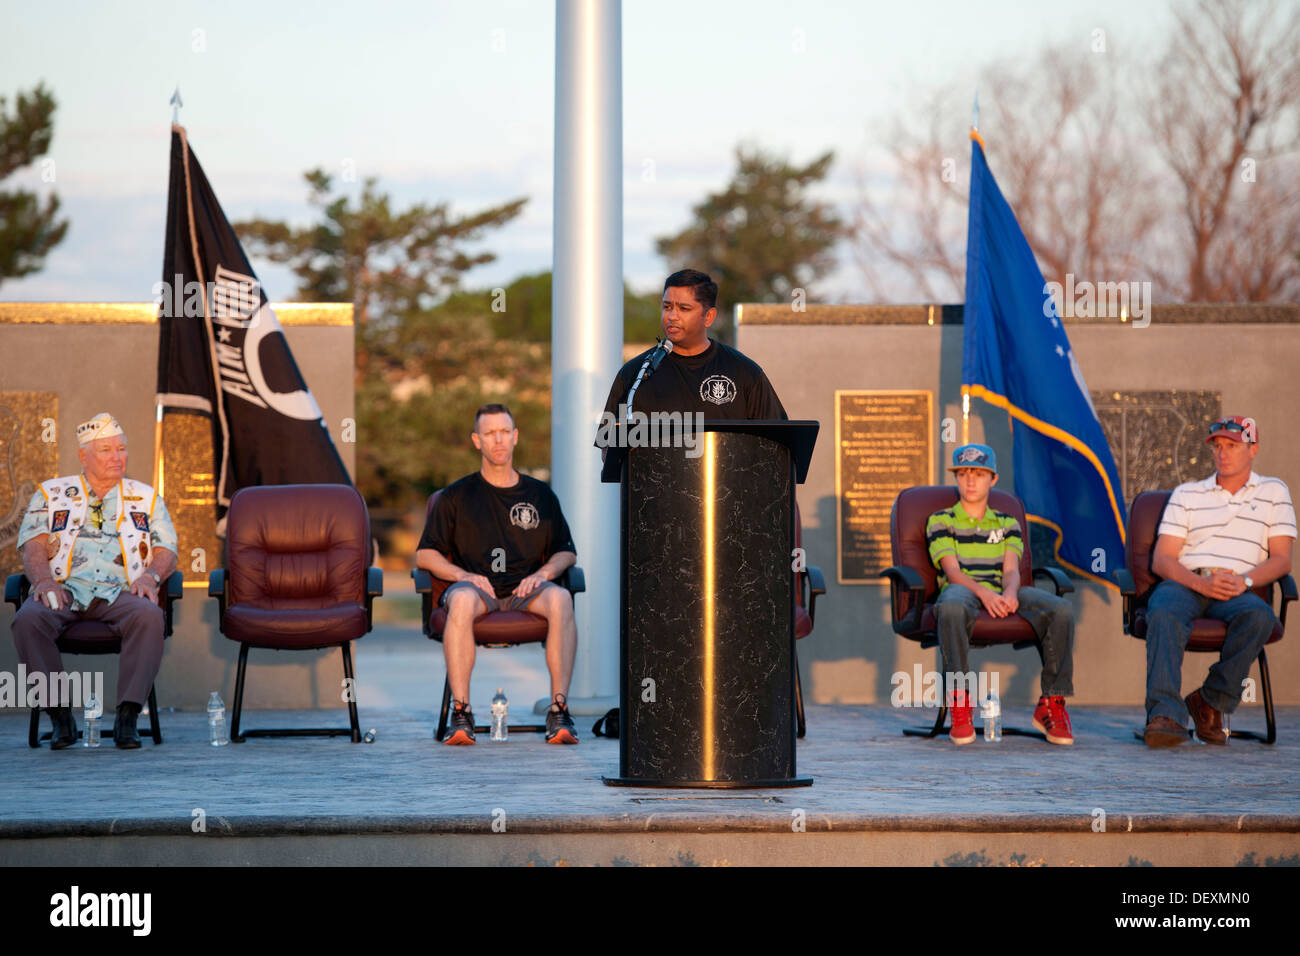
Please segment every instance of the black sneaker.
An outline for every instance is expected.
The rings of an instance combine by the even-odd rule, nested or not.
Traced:
[[[552,708],[548,710],[546,720],[546,743],[551,744],[578,744],[579,740],[576,734],[573,721],[568,711],[565,695],[556,695]]]
[[[442,743],[449,745],[475,745],[474,719],[472,711],[469,707],[461,705],[457,702],[450,714],[448,731]]]

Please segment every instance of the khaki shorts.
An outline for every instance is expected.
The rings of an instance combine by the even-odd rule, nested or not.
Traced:
[[[446,609],[449,595],[456,589],[465,588],[472,589],[484,603],[487,613],[498,611],[526,611],[529,605],[549,588],[560,586],[552,582],[544,582],[526,596],[509,595],[504,598],[499,599],[467,581],[460,581],[452,584],[444,591],[439,605]]]

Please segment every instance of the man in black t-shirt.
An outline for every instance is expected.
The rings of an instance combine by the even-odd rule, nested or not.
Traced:
[[[735,349],[708,337],[707,332],[717,318],[717,285],[703,272],[686,268],[667,277],[663,294],[661,320],[664,337],[673,344],[673,351],[664,358],[658,368],[644,377],[633,395],[632,413],[679,412],[714,420],[788,420],[788,415],[761,367]],[[628,395],[652,349],[638,355],[618,370],[605,407],[605,422],[624,420]],[[617,456],[609,455],[607,447],[604,478],[617,480]],[[603,445],[602,436],[598,433],[597,446]]]
[[[436,578],[453,582],[440,599],[448,614],[443,633],[444,653],[453,702],[445,744],[474,744],[474,718],[469,706],[469,683],[476,651],[472,630],[474,619],[491,610],[525,610],[547,618],[546,658],[551,681],[552,702],[547,714],[547,743],[576,744],[578,740],[566,703],[576,653],[577,633],[571,594],[553,581],[576,562],[576,550],[557,497],[546,483],[515,471],[512,460],[519,433],[506,406],[492,403],[477,410],[472,440],[481,454],[481,469],[444,488],[429,516],[416,552],[417,566],[429,570]]]

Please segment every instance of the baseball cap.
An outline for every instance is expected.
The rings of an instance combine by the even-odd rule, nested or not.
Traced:
[[[1243,443],[1259,443],[1258,428],[1254,419],[1250,417],[1234,416],[1228,416],[1211,423],[1205,442],[1209,443],[1216,437],[1222,437]]]
[[[978,468],[985,469],[997,474],[996,456],[992,448],[986,445],[978,444],[965,444],[955,449],[953,453],[953,463],[948,470],[953,471],[960,468]]]

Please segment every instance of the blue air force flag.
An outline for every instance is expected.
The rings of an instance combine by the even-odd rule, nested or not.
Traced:
[[[1016,493],[1024,502],[1028,519],[1049,527],[1055,534],[1058,561],[1078,573],[1111,585],[1110,572],[1123,566],[1125,507],[1116,466],[1067,336],[1034,255],[988,167],[979,133],[972,132],[972,160],[969,208],[962,381],[964,392],[1007,410],[1013,418],[1013,456]]]

